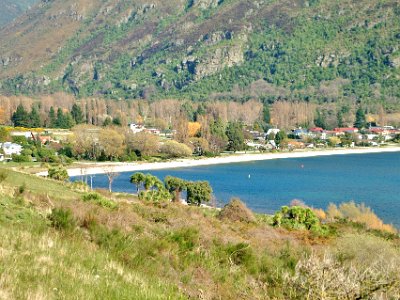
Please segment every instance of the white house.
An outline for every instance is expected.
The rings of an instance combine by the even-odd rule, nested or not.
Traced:
[[[137,133],[141,132],[145,130],[145,127],[142,125],[136,124],[132,123],[134,124],[129,124],[129,127],[132,132],[136,134]]]
[[[6,156],[10,156],[14,154],[19,155],[20,155],[22,150],[22,146],[21,145],[9,142],[8,142],[1,144],[1,146],[2,150],[3,148],[4,153]]]

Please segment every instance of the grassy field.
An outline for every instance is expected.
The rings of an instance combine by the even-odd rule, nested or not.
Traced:
[[[308,299],[397,299],[400,295],[400,278],[397,268],[400,263],[400,240],[397,233],[369,229],[366,225],[343,220],[329,223],[327,232],[321,234],[306,230],[278,228],[271,226],[272,217],[264,215],[256,215],[249,220],[233,221],[232,215],[227,214],[222,219],[217,211],[194,207],[186,207],[170,203],[143,203],[131,195],[116,195],[100,191],[95,198],[75,185],[58,182],[8,170],[1,171],[7,174],[6,180],[0,184],[0,299]]]

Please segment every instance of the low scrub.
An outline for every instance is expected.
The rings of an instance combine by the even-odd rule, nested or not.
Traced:
[[[55,167],[50,167],[48,170],[48,177],[55,180],[62,181],[68,181],[69,177],[67,170],[62,166],[59,166]]]
[[[51,225],[57,229],[62,230],[71,230],[75,228],[76,226],[76,222],[70,209],[60,208],[54,208],[48,218],[51,223]]]
[[[289,299],[386,299],[400,299],[400,279],[396,264],[390,259],[384,259],[374,260],[369,262],[368,266],[363,266],[345,263],[340,262],[332,253],[325,253],[321,258],[313,252],[310,256],[300,260],[296,267],[293,275],[289,274],[285,277],[285,286],[287,286]]]
[[[105,198],[99,194],[94,192],[90,192],[83,195],[82,200],[86,202],[91,202],[96,204],[102,207],[107,208],[113,209],[117,207],[117,203],[111,200]]]
[[[87,183],[86,183],[82,181],[75,181],[70,184],[71,188],[78,191],[88,192],[90,189],[90,188]]]
[[[358,223],[364,224],[368,229],[380,230],[389,232],[390,233],[397,233],[397,231],[392,225],[384,224],[382,220],[373,212],[371,208],[367,207],[364,203],[358,204],[352,201],[351,202],[343,203],[339,205],[339,207],[332,203],[328,206],[327,213],[327,219],[331,221],[343,219]]]
[[[237,221],[241,222],[252,223],[256,221],[255,217],[250,209],[248,209],[246,205],[241,201],[237,198],[233,198],[230,202],[229,204],[225,205],[223,209],[221,210],[219,214],[219,218],[223,220],[226,219],[233,221]]]

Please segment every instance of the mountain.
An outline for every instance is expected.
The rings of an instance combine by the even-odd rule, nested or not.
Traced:
[[[213,99],[227,99],[242,100],[257,98],[267,102],[273,102],[279,99],[296,100],[320,103],[339,102],[348,103],[383,104],[387,111],[400,110],[400,5],[397,0],[345,0],[341,1],[321,0],[146,0],[73,0],[45,0],[13,23],[0,31],[0,70],[1,90],[3,94],[42,94],[64,90],[81,97],[96,95],[117,99],[146,98],[184,98],[196,100]]]
[[[0,0],[0,5],[1,9],[0,14],[0,27],[1,27],[9,23],[16,18],[21,15],[29,8],[37,2],[37,0]]]

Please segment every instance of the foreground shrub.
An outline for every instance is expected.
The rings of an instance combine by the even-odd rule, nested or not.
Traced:
[[[295,206],[291,207],[283,206],[280,211],[275,214],[273,218],[273,226],[283,226],[290,229],[303,229],[317,231],[321,230],[321,225],[319,219],[315,214],[310,208],[304,207]]]
[[[252,223],[256,221],[256,220],[251,210],[247,208],[247,206],[237,198],[233,198],[230,202],[230,203],[224,206],[224,207],[220,212],[218,216],[221,219],[227,219],[231,221],[237,221],[241,222]]]
[[[72,182],[70,185],[72,189],[85,192],[88,192],[90,188],[89,185],[82,181],[75,181],[77,182]]]
[[[48,176],[49,178],[61,181],[68,181],[69,177],[67,170],[62,166],[57,166],[59,167],[50,167],[48,170]]]
[[[391,264],[388,259],[382,257],[382,259],[370,262],[366,268],[352,264],[344,264],[337,260],[333,255],[328,253],[321,258],[314,254],[301,260],[296,266],[294,275],[287,273],[284,282],[287,289],[288,297],[292,299],[399,299],[400,295],[400,279],[397,271],[396,264]]]
[[[178,244],[180,251],[186,252],[188,251],[192,251],[199,242],[200,237],[199,236],[199,230],[196,228],[182,228],[173,232],[172,232],[169,238],[172,241]]]
[[[0,191],[2,191],[2,186],[3,182],[7,179],[8,175],[8,173],[4,170],[0,170]]]
[[[51,225],[57,229],[62,230],[70,230],[76,227],[76,223],[71,210],[70,209],[60,208],[54,208],[48,218],[51,223]]]
[[[87,193],[83,195],[82,199],[86,202],[92,202],[96,204],[105,208],[108,208],[113,209],[117,207],[117,205],[114,201],[107,199],[103,197],[100,194],[93,192],[89,193]]]
[[[329,204],[327,211],[327,218],[330,220],[340,219],[344,219],[358,223],[364,224],[369,229],[373,229],[386,231],[391,233],[395,233],[398,231],[391,225],[384,224],[382,220],[374,213],[370,207],[366,207],[364,203],[358,204],[352,201],[351,202],[345,203],[340,204],[338,208],[335,204]]]

